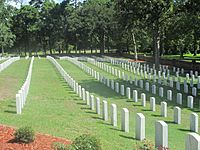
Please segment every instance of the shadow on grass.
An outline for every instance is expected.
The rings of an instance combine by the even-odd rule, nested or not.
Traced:
[[[16,111],[6,110],[4,112],[12,114],[16,114]]]
[[[165,123],[170,124],[177,124],[173,121],[165,121]]]
[[[142,111],[151,111],[153,110],[147,109],[142,109]]]
[[[120,137],[125,138],[131,140],[136,140],[136,138],[130,136],[120,135],[119,134]]]
[[[96,114],[96,112],[89,111],[85,111],[85,113],[94,114]]]
[[[15,108],[17,106],[13,105],[8,105],[8,107]]]
[[[86,105],[86,103],[77,102],[76,104],[81,105]]]
[[[86,107],[81,107],[82,110],[90,110],[90,108]]]
[[[187,129],[177,129],[184,132],[191,132],[191,130]]]
[[[94,116],[92,116],[93,119],[104,120],[102,118]]]
[[[159,117],[163,117],[161,115],[153,114],[150,116]]]
[[[107,126],[111,126],[111,124],[107,122],[100,122],[100,124],[107,125]],[[103,120],[103,119],[102,118],[102,120]]]
[[[133,106],[143,107],[142,106],[141,104],[133,104]]]
[[[122,132],[122,130],[117,128],[112,127],[112,128],[109,129],[117,131]]]

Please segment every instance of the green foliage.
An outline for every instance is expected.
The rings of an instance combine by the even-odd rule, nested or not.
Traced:
[[[18,142],[27,143],[33,142],[35,137],[35,135],[34,131],[31,127],[25,126],[27,127],[22,127],[17,130],[14,135],[15,136],[15,140]]]
[[[55,142],[54,144],[53,142],[53,149],[56,150],[67,150],[67,145],[64,144],[59,142]]]
[[[135,150],[156,150],[154,145],[152,141],[145,139],[142,141],[137,143],[135,147]]]
[[[80,136],[75,139],[72,144],[70,148],[70,150],[101,150],[101,146],[100,141],[93,136],[85,134],[84,134]]]

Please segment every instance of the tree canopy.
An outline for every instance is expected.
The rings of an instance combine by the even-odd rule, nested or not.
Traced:
[[[31,0],[29,5],[23,5],[19,8],[14,8],[4,1],[0,1],[0,43],[2,52],[6,49],[11,49],[12,51],[27,55],[27,53],[42,51],[45,55],[48,52],[52,53],[56,51],[60,53],[68,53],[73,50],[77,53],[82,50],[91,50],[91,51],[99,49],[101,53],[114,51],[121,52],[129,52],[133,51],[137,60],[137,52],[154,53],[156,64],[159,64],[159,56],[165,54],[178,54],[182,57],[183,53],[190,52],[195,55],[199,52],[200,36],[200,0],[112,0],[86,0],[81,3],[73,0],[65,0],[60,3],[55,3],[54,0]]]

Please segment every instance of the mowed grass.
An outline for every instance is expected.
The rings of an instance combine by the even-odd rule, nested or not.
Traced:
[[[26,126],[27,125],[33,127],[35,131],[59,137],[67,138],[72,140],[79,135],[86,133],[94,135],[101,140],[102,146],[104,150],[111,149],[116,150],[133,149],[137,141],[134,139],[135,135],[135,113],[142,112],[146,118],[146,138],[154,141],[155,129],[154,125],[156,120],[162,120],[167,121],[169,128],[169,147],[173,150],[180,150],[184,149],[185,135],[188,131],[189,127],[189,116],[192,110],[183,109],[182,114],[182,125],[176,125],[172,123],[173,119],[173,105],[170,105],[168,109],[168,117],[164,118],[160,116],[160,105],[156,106],[156,112],[149,111],[149,102],[145,109],[138,103],[133,103],[125,97],[119,95],[78,68],[78,67],[67,61],[58,61],[66,71],[70,73],[73,78],[77,80],[80,84],[94,95],[100,97],[102,102],[103,99],[108,100],[109,115],[110,117],[110,104],[113,103],[117,104],[118,110],[118,127],[111,127],[110,120],[106,122],[102,120],[102,116],[97,115],[95,111],[91,111],[87,105],[71,90],[51,62],[45,59],[38,59],[36,58],[33,65],[32,79],[29,94],[24,108],[21,115],[15,115],[15,95],[17,91],[21,86],[26,77],[27,71],[29,64],[29,60],[21,60],[13,64],[3,72],[0,73],[0,86],[3,87],[7,82],[4,81],[7,76],[14,75],[18,74],[17,83],[9,85],[10,90],[14,87],[12,95],[10,95],[5,99],[1,99],[0,104],[0,124],[4,124],[16,127]],[[130,133],[126,133],[122,132],[120,127],[121,125],[121,109],[125,107],[129,109],[130,113]],[[111,78],[115,79],[116,78],[102,71],[101,72]],[[155,97],[158,103],[162,100],[158,97]],[[147,93],[147,101],[152,94]]]
[[[118,119],[120,122],[120,117],[121,109],[125,107],[129,109],[130,113],[130,133],[124,133],[120,131],[120,123],[118,123],[118,127],[119,133],[118,138],[115,138],[119,141],[116,143],[121,143],[122,139],[129,139],[124,143],[128,149],[131,149],[132,143],[136,142],[134,138],[135,134],[135,114],[141,112],[145,115],[146,119],[146,135],[147,139],[154,141],[155,135],[155,120],[164,120],[168,124],[169,134],[169,145],[170,149],[174,149],[179,150],[184,149],[186,133],[190,132],[189,129],[190,124],[189,123],[189,118],[192,111],[186,108],[182,108],[182,121],[181,125],[177,125],[173,123],[173,107],[177,105],[172,102],[168,102],[168,117],[164,118],[160,116],[160,101],[166,101],[166,98],[161,98],[155,95],[148,93],[144,90],[124,82],[124,85],[128,85],[133,89],[137,89],[139,93],[139,97],[142,92],[145,92],[147,95],[147,104],[146,108],[141,106],[140,102],[136,103],[132,102],[126,98],[114,93],[111,89],[100,83],[93,78],[82,71],[75,65],[67,61],[58,61],[64,67],[66,71],[70,73],[72,77],[80,83],[84,87],[89,91],[92,91],[93,94],[102,98],[104,97],[108,100],[109,108],[111,103],[117,104],[118,108]],[[155,98],[157,103],[156,108],[156,112],[152,112],[149,110],[150,106],[149,104],[149,100],[151,96],[157,97]],[[121,81],[117,79],[113,76],[107,73],[92,65],[87,64],[87,65],[100,72],[104,75],[110,79],[114,79],[120,83]],[[125,134],[121,137],[120,134]],[[112,127],[110,124],[108,128]],[[109,137],[114,137],[114,135]]]
[[[54,136],[66,138],[72,140],[78,136],[82,134],[91,134],[96,136],[100,139],[102,143],[103,149],[132,149],[134,144],[132,140],[133,137],[127,135],[117,129],[111,127],[109,123],[105,123],[102,119],[88,108],[83,101],[78,98],[67,85],[51,62],[45,59],[37,59],[34,61],[33,68],[32,77],[29,95],[24,108],[21,115],[15,115],[15,102],[14,98],[7,100],[5,100],[0,103],[1,107],[0,116],[0,124],[4,124],[16,127],[28,126],[32,126],[35,131],[47,134],[50,134]],[[80,70],[76,70],[78,74]],[[126,138],[122,137],[125,136]]]

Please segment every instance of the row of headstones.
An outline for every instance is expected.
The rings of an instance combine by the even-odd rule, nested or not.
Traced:
[[[17,114],[21,114],[22,112],[22,110],[25,104],[28,93],[29,92],[29,88],[31,80],[32,70],[34,58],[34,56],[32,56],[31,61],[30,63],[27,77],[24,83],[21,88],[16,95],[16,112]]]
[[[74,82],[74,92],[84,101],[86,101],[86,104],[89,105],[91,110],[95,110],[95,98],[92,94],[91,96],[90,93],[83,88],[78,83]],[[145,139],[145,116],[141,113],[137,113],[136,116],[136,138],[137,140],[141,140]],[[123,108],[121,114],[121,130],[125,132],[129,132],[129,111],[127,108]],[[118,120],[117,113],[117,105],[115,104],[111,104],[111,117],[110,115],[111,120],[111,124],[116,127],[117,125]],[[102,105],[102,116],[103,120],[108,121],[108,104],[106,100],[103,100]],[[160,134],[159,136],[159,132],[162,135],[161,130],[156,132],[157,145],[156,145],[157,147],[161,145],[165,146],[169,146],[167,145],[163,145],[165,141],[164,140],[168,140],[169,139],[165,139],[162,141],[158,141]],[[96,112],[99,116],[101,113],[100,104],[101,106],[100,98],[96,97]]]
[[[177,104],[181,104],[182,106],[182,95],[181,93],[177,93],[177,102],[180,102]],[[172,92],[173,91],[169,90],[167,92],[167,98],[168,100],[172,100]],[[192,90],[192,94],[193,96],[197,96],[197,91],[196,87],[193,87]],[[163,87],[160,87],[159,90],[159,96],[162,97],[163,97]],[[152,85],[152,93],[155,94],[156,94],[156,85]],[[149,91],[149,82],[146,82],[145,87],[146,91],[150,92]],[[184,92],[188,94],[188,86],[186,83],[184,87]],[[140,88],[144,89],[143,88],[143,80],[139,80]],[[177,82],[176,86],[177,90],[180,90],[180,82]],[[118,83],[117,82],[116,85],[117,83],[116,88],[116,92],[120,90],[118,89],[119,87]],[[136,77],[135,80],[135,85],[138,86],[138,81]],[[192,99],[192,103],[193,102],[193,98],[192,96],[188,96],[188,99]],[[173,82],[170,82],[170,87],[173,87],[173,83],[172,85]],[[132,80],[130,80],[131,85],[132,84]],[[91,62],[92,60],[90,59],[89,61]],[[128,79],[124,79],[127,81],[128,81]],[[118,70],[119,72],[121,71],[119,70]],[[193,103],[192,106],[193,108]],[[187,105],[190,106],[192,105]]]
[[[110,61],[109,62],[114,65],[121,65],[122,67],[122,63],[126,64],[126,65],[130,65],[135,66],[140,68],[144,68],[145,71],[147,67],[148,69],[149,67],[148,68],[149,64],[145,64],[143,63],[144,65],[139,64],[141,63],[136,62],[132,62],[125,60],[127,61],[122,60],[124,61],[113,59],[114,58],[109,58],[109,61],[107,57],[107,59],[105,59],[106,62]],[[176,73],[179,72],[177,73],[181,72],[181,74],[184,74],[184,70],[182,67],[181,69],[178,67],[174,67],[173,65],[172,70],[172,71]],[[168,68],[168,66],[166,65],[159,65],[159,70],[162,71],[163,69],[164,73]],[[199,73],[198,75],[198,71],[195,71],[195,72],[192,70],[190,70],[190,76],[192,77],[194,74],[196,78],[197,76],[198,78]],[[155,64],[153,64],[152,68],[155,69]],[[125,65],[123,66],[125,67]],[[102,59],[101,60],[102,62]]]
[[[45,57],[52,62],[56,67],[62,76],[65,80],[70,86],[72,89],[76,86],[74,86],[75,81],[62,67],[53,57],[49,56]]]
[[[170,75],[170,69],[169,71],[168,66],[163,65],[161,66],[160,64],[160,70],[158,72],[159,79],[161,77],[161,73],[162,73],[164,78],[166,78],[165,75],[167,71],[167,78],[169,81]],[[195,75],[191,69],[190,73],[191,74],[187,73],[186,74],[186,81],[190,80],[190,75],[191,77],[191,82],[193,83],[196,79],[197,77],[198,79],[197,85],[198,84],[200,83],[200,76],[198,76],[198,71],[195,71]],[[141,66],[143,65],[138,65],[138,66],[137,70],[144,68],[143,71],[145,72],[146,70],[149,74],[149,70],[151,70],[151,75],[154,71],[154,75],[156,75],[156,72],[155,67],[151,68],[149,68],[149,65],[144,64],[144,67]],[[124,69],[128,71],[132,71],[132,67],[129,67],[135,62],[128,62],[128,61],[125,63],[116,63],[118,64]],[[179,76],[180,68],[177,68],[177,72],[175,67],[173,67],[173,72],[176,72],[176,76],[177,78],[175,79],[180,80]],[[117,64],[112,62],[112,58],[110,62],[110,63],[114,65]],[[182,67],[181,72],[183,74],[184,74],[184,70]],[[163,73],[162,71],[163,69]],[[136,71],[138,72],[140,71]],[[174,76],[173,77],[174,79]]]
[[[80,87],[75,89],[77,89],[76,93],[78,94],[79,93],[80,98],[83,93],[83,100],[87,99],[87,104],[89,104],[91,109],[94,110],[94,98],[93,94],[92,96],[89,96],[89,92],[86,91],[86,93],[84,88],[82,88],[82,94],[80,94],[81,92],[81,86],[78,86]],[[194,113],[192,113],[190,119],[191,124],[190,126],[190,130],[193,131],[197,132],[198,130],[198,115]],[[178,124],[182,123],[181,122],[181,109],[179,107],[175,107],[174,110],[174,122]],[[167,117],[167,103],[165,102],[161,102],[161,116],[166,117]],[[150,106],[152,111],[155,111],[155,99],[156,98],[152,97],[150,99]],[[141,95],[142,99],[142,105],[145,106],[146,104],[146,96],[143,92]],[[100,109],[99,104],[99,98],[97,98],[96,103],[96,112],[98,113]],[[134,97],[134,101],[137,102],[137,92],[135,89],[133,92],[135,96]],[[104,106],[106,102],[103,102],[103,109],[108,107],[104,107]],[[108,116],[104,114],[103,114],[103,118],[109,118],[104,116]],[[164,136],[163,135],[159,136],[158,136],[157,140],[161,138],[160,137]],[[123,92],[124,94],[123,90],[121,90],[121,94],[124,95]],[[122,122],[122,130],[125,125],[124,126]],[[157,141],[158,145],[162,145],[158,142]],[[166,141],[161,141],[164,143],[166,143]],[[104,112],[108,112],[107,109],[106,111],[102,111]],[[125,89],[123,87],[122,85],[122,89]],[[124,117],[122,116],[122,118],[126,118]],[[111,118],[111,122],[112,124],[112,120]],[[86,95],[86,98],[84,98],[85,96]],[[199,138],[200,137],[196,138],[199,139]],[[190,145],[192,144],[190,143],[189,143]],[[187,141],[186,143],[188,144]],[[128,91],[130,91],[129,89]],[[90,99],[88,98],[90,97]],[[122,114],[124,114],[123,112]],[[113,116],[112,114],[111,116]],[[115,114],[114,116],[116,116]],[[158,133],[160,133],[159,131]],[[168,141],[167,142],[168,144]]]
[[[93,64],[94,65],[95,65],[103,70],[105,70],[107,72],[112,74],[113,75],[118,76],[116,77],[121,78],[126,81],[130,80],[131,83],[133,81],[132,77],[131,75],[129,79],[129,77],[126,73],[125,75],[123,71],[122,73],[122,77],[121,75],[121,71],[108,65],[104,64],[101,62],[97,62],[96,60],[89,58],[88,57],[88,62]],[[176,82],[176,88],[179,92],[181,89],[181,85],[179,80],[175,81],[175,80],[174,76],[172,79],[166,79],[166,77],[163,78],[163,81],[159,76],[158,81],[156,75],[153,76],[153,80],[156,84],[157,80],[159,84],[163,84],[162,83],[166,86],[170,86],[168,87],[173,88],[174,84],[174,82]],[[199,82],[196,89],[196,87],[194,87],[193,79],[192,81],[191,79],[190,86],[192,89],[192,94],[193,96],[197,96],[197,88],[200,89],[200,79],[199,77]],[[187,93],[189,92],[187,81],[185,79],[184,84],[184,92]],[[145,71],[144,78],[150,80],[152,79],[151,74],[150,72],[147,76],[146,72]],[[141,73],[140,76],[141,78],[143,75],[143,73]],[[138,80],[136,77],[135,80]],[[158,72],[159,74],[161,73],[159,72]],[[168,81],[168,80],[169,80],[169,84]]]
[[[111,82],[111,87],[114,91],[115,88],[115,90],[118,94],[120,90],[121,94],[121,95],[125,95],[124,85],[119,86],[119,83],[116,83],[115,86],[113,81],[112,83],[113,79]],[[161,103],[161,108],[162,112],[161,114],[162,116],[166,116],[167,112],[166,110],[167,106],[165,102]],[[188,96],[187,102],[187,106],[190,108],[193,108],[193,101],[194,101],[192,96]],[[155,111],[155,99],[156,98],[152,97],[150,99],[150,107],[152,111]],[[137,90],[133,90],[133,100],[134,102],[138,102],[138,94]],[[179,93],[177,95],[177,103],[181,105],[182,105],[182,95],[183,94]],[[142,105],[145,106],[146,104],[146,96],[143,92],[141,95],[142,103]],[[129,87],[127,87],[126,90],[126,96],[130,99],[131,99],[131,91]],[[171,101],[172,99],[172,92],[173,91],[169,90],[167,92],[167,99]],[[153,84],[152,89],[153,94],[156,94],[156,86],[154,85]],[[159,95],[163,95],[163,88],[160,88],[159,93]],[[179,113],[180,115],[180,111],[177,111],[178,108],[178,110],[181,110],[177,107],[175,115],[176,117]],[[73,63],[78,64],[81,66],[79,62],[73,61],[72,61]],[[109,84],[106,85],[109,87]],[[120,89],[118,88],[121,87]],[[176,119],[179,120],[181,119]],[[84,66],[85,68],[85,65]]]
[[[0,64],[0,72],[4,70],[6,68],[11,64],[16,61],[20,59],[20,57],[13,57],[4,62]]]
[[[10,58],[10,56],[8,57],[0,57],[0,61],[5,60]]]
[[[111,88],[116,91],[115,92],[119,93],[119,90],[122,96],[124,96],[125,94],[125,90],[124,85],[119,86],[119,83],[116,82],[115,85],[112,79],[111,83]],[[193,103],[194,101],[192,96],[188,96],[187,101],[187,105],[189,108],[193,108]],[[155,98],[151,97],[153,98],[150,98],[150,106],[152,111],[155,111]],[[134,102],[138,102],[138,94],[137,90],[133,90],[133,100]],[[177,103],[181,105],[182,105],[182,95],[181,93],[177,93]],[[146,104],[146,96],[143,92],[141,95],[142,103],[142,105],[145,106]],[[126,89],[126,95],[129,98],[127,99],[131,99],[131,90],[128,86]],[[169,90],[167,92],[167,99],[171,101],[172,101],[172,92],[173,91]],[[161,86],[159,90],[159,94],[162,98],[163,96],[163,89]],[[156,94],[156,87],[154,84],[152,87],[152,93],[155,94]],[[78,64],[79,64],[80,67],[81,65],[80,66],[81,63],[76,61],[72,61],[73,63]],[[108,83],[107,82],[107,86],[110,87],[110,84]],[[85,67],[86,69],[86,65],[84,65],[84,69]],[[83,67],[81,67],[82,68],[83,70]],[[108,79],[107,81],[109,81]],[[120,89],[119,88],[120,86]]]
[[[99,81],[104,83],[105,84],[117,93],[120,91],[122,96],[125,96],[125,86],[123,85],[119,85],[119,83],[118,82],[114,82],[114,80],[111,80],[111,87],[110,84],[110,80],[106,78],[104,79],[107,79],[104,81],[101,81],[102,77],[99,73],[90,68],[78,61],[74,61],[73,59],[67,58],[73,63],[77,65],[82,69],[94,77]],[[193,108],[194,100],[193,96],[188,96],[187,99],[187,107],[192,109]],[[177,104],[182,105],[182,95],[181,93],[177,93]],[[171,90],[167,90],[167,100],[172,101],[172,92]],[[131,91],[129,87],[126,87],[126,95],[130,100],[131,94],[130,90]],[[162,97],[164,96],[164,91],[163,87],[160,87],[159,90],[159,96]],[[135,90],[133,90],[133,99],[136,103],[137,101],[137,91]],[[152,85],[152,94],[156,94],[156,85]],[[150,83],[146,82],[146,86],[145,90],[149,92],[149,84]],[[140,88],[143,88],[143,82],[140,82]],[[106,83],[105,81],[107,80],[108,81]],[[139,81],[144,81],[142,80],[141,80]],[[138,86],[137,84],[135,85]],[[100,75],[100,79],[99,77]],[[136,83],[138,82],[134,82]],[[97,73],[97,76],[96,74]]]
[[[166,131],[166,123],[162,121],[157,121],[156,124],[156,129],[159,128],[156,131],[155,138],[157,147],[158,146],[162,145],[164,146],[168,146],[168,127]],[[74,92],[76,92],[84,101],[86,100],[87,105],[90,105],[91,110],[95,110],[95,107],[94,96],[89,94],[89,92],[76,83],[74,81]],[[195,148],[199,146],[200,142],[195,142],[200,140],[200,136],[198,134],[192,133],[188,133],[186,140],[186,147],[189,147]],[[136,134],[136,139],[137,137],[140,141],[139,137],[145,137],[145,129],[144,131],[145,124],[140,123],[146,120],[141,120],[140,113],[138,113],[136,119],[136,129],[138,129]],[[129,116],[128,109],[124,108],[123,110],[122,108],[122,127],[121,127],[124,132],[129,131],[129,124],[126,123],[129,121]],[[192,113],[190,117],[190,122],[191,122],[190,126],[190,130],[193,131],[197,132],[198,130],[198,115],[194,113]],[[115,126],[117,125],[117,119],[116,121],[117,115],[117,108],[115,104],[111,104],[111,124]],[[175,107],[174,110],[174,122],[178,124],[182,123],[181,122],[181,110],[179,107]],[[103,101],[103,107],[102,105],[103,110],[103,114],[102,115],[104,120],[108,120],[108,110],[107,101]],[[161,102],[161,115],[164,117],[168,116],[167,115],[167,103],[165,102]],[[96,113],[100,115],[100,99],[96,97]],[[150,101],[150,106],[152,111],[155,111],[155,98],[151,96]],[[146,96],[143,92],[141,95],[142,99],[142,106],[146,105]],[[72,60],[74,59],[68,59],[72,62],[76,62],[76,63],[73,64],[77,64],[81,64]],[[192,141],[187,140],[188,138],[189,136],[191,140],[192,138]],[[188,148],[186,149],[189,150]]]

